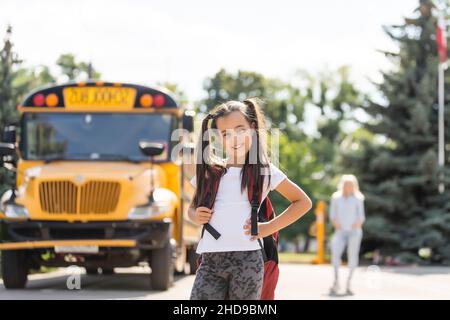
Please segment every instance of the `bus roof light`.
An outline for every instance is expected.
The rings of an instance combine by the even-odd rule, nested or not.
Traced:
[[[57,95],[53,93],[51,93],[47,95],[45,99],[46,105],[49,107],[54,107],[58,105],[59,100]]]
[[[157,94],[154,98],[154,103],[155,107],[162,107],[165,103],[165,97],[161,94]]]
[[[152,106],[153,102],[153,97],[149,94],[143,94],[140,99],[140,102],[141,106],[147,108]]]
[[[45,98],[43,94],[36,94],[33,98],[33,104],[36,106],[43,106],[45,102]]]

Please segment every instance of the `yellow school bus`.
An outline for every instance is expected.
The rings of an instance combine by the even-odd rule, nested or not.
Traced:
[[[6,288],[25,288],[29,271],[44,266],[53,267],[82,266],[88,274],[112,274],[115,267],[129,267],[148,263],[151,269],[149,282],[154,289],[165,290],[171,286],[174,273],[185,273],[185,266],[195,273],[195,247],[199,239],[200,230],[187,219],[187,211],[193,192],[188,180],[192,173],[192,167],[184,165],[179,154],[193,152],[189,138],[193,130],[193,113],[178,104],[166,89],[132,84],[88,81],[41,88],[28,95],[18,107],[20,122],[6,125],[0,147],[1,164],[15,175],[15,185],[2,195],[0,205],[1,241],[0,245],[2,276]],[[176,129],[184,130],[181,135],[172,135]]]

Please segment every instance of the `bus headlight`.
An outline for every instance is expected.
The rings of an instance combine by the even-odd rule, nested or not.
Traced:
[[[16,218],[25,219],[29,217],[29,215],[27,209],[23,206],[16,204],[5,204],[5,210],[4,212],[6,217],[11,218]]]
[[[128,218],[134,220],[151,218],[157,216],[166,212],[170,209],[170,204],[167,202],[163,202],[157,201],[155,202],[154,202],[150,205],[147,204],[142,206],[138,206],[133,208],[128,215]]]

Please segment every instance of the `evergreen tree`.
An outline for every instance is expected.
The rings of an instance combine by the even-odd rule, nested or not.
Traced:
[[[383,96],[383,104],[369,99],[363,109],[371,116],[371,120],[362,124],[363,128],[343,145],[342,166],[350,173],[354,173],[359,177],[361,189],[366,196],[366,213],[365,236],[363,242],[363,250],[378,249],[386,255],[393,255],[406,262],[416,261],[426,263],[435,262],[450,263],[450,170],[449,166],[450,136],[450,114],[448,107],[450,88],[450,77],[446,77],[446,91],[445,136],[446,146],[445,191],[442,195],[438,191],[438,107],[437,100],[438,58],[435,34],[437,20],[432,9],[434,5],[431,1],[421,0],[417,19],[405,19],[404,25],[387,27],[384,32],[399,45],[399,53],[385,53],[393,61],[395,68],[391,71],[383,73],[383,81],[377,86]]]
[[[17,100],[17,96],[13,88],[14,82],[17,77],[17,67],[22,61],[18,58],[18,54],[13,51],[13,45],[11,41],[12,28],[9,25],[4,39],[3,46],[0,51],[0,128],[0,132],[6,123],[15,121],[17,117],[16,106]]]
[[[0,50],[0,138],[2,135],[5,125],[19,121],[18,120],[18,113],[16,108],[19,98],[20,90],[15,90],[15,86],[19,77],[18,66],[22,62],[19,58],[17,53],[13,49],[13,44],[11,40],[12,30],[11,26],[8,25],[2,48]],[[0,195],[14,183],[12,175],[5,170],[0,170]]]

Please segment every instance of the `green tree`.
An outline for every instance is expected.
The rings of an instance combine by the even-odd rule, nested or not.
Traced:
[[[95,70],[92,64],[88,62],[81,61],[77,61],[74,55],[69,53],[65,53],[60,55],[56,62],[57,66],[60,68],[62,75],[66,76],[70,80],[97,80],[100,78],[101,74]]]
[[[347,66],[343,66],[335,70],[325,70],[316,75],[312,75],[304,71],[298,73],[299,78],[305,81],[306,100],[309,106],[314,106],[320,110],[320,115],[317,121],[317,134],[310,136],[309,145],[311,149],[311,153],[315,156],[317,162],[322,164],[322,169],[320,172],[320,179],[323,187],[317,190],[316,196],[323,200],[328,201],[335,187],[337,175],[344,172],[346,168],[340,168],[337,159],[340,151],[339,146],[348,135],[346,127],[356,125],[353,119],[353,111],[361,105],[363,97],[350,80],[350,68]]]
[[[442,194],[438,194],[437,137],[438,132],[437,117],[437,80],[438,60],[435,36],[436,20],[431,11],[432,1],[420,1],[420,15],[415,19],[405,19],[405,25],[385,27],[386,34],[399,45],[399,53],[386,53],[395,66],[392,70],[383,74],[383,81],[377,86],[383,97],[382,102],[369,99],[363,109],[372,119],[362,124],[364,129],[346,141],[346,148],[342,150],[342,165],[358,176],[362,190],[366,196],[366,207],[367,217],[363,246],[365,250],[380,249],[382,253],[397,256],[405,261],[439,262],[450,263],[450,245],[448,241],[450,234],[450,181],[449,158],[446,156],[445,181],[446,191]],[[421,248],[431,248],[431,256],[419,258],[418,253]],[[445,112],[445,124],[450,123],[450,112]],[[450,79],[446,77],[445,90],[449,92]],[[445,132],[445,140],[450,142],[450,130]]]
[[[22,86],[20,84],[21,73],[18,67],[22,62],[18,55],[14,50],[14,46],[11,39],[12,33],[12,27],[8,25],[2,47],[0,51],[0,135],[3,131],[6,124],[18,122],[18,113],[16,107],[20,99]],[[12,175],[8,172],[4,170],[0,170],[0,194],[4,192],[8,187],[14,183]]]
[[[17,120],[17,114],[16,107],[18,96],[17,92],[14,89],[14,84],[18,77],[17,67],[22,61],[18,56],[18,55],[13,49],[13,44],[11,40],[12,30],[12,26],[7,27],[6,35],[4,39],[3,46],[0,51],[0,104],[1,108],[0,115],[0,129],[3,130],[5,123],[13,122]]]

